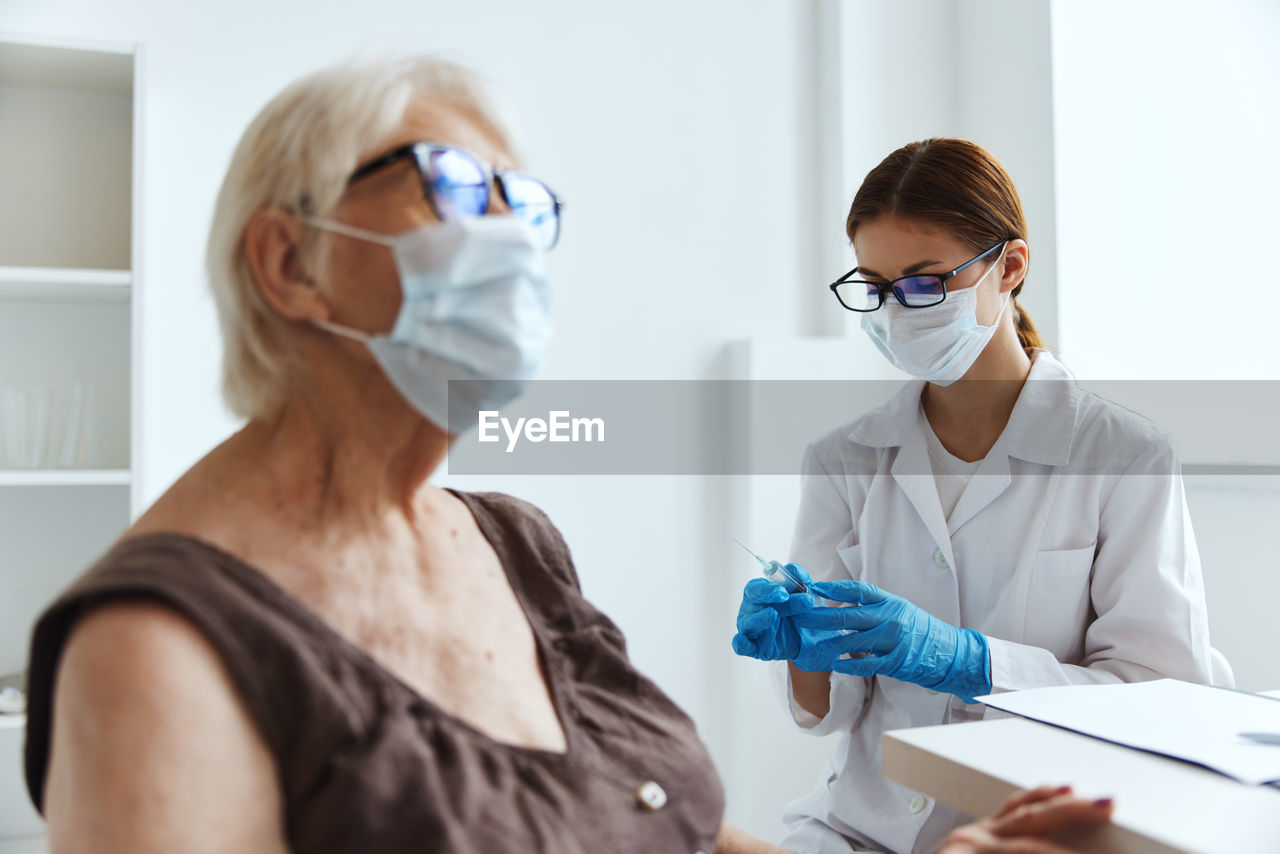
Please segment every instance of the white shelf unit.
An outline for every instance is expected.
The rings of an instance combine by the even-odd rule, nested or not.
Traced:
[[[131,295],[132,273],[128,270],[105,270],[74,268],[0,267],[0,301],[128,301]]]
[[[132,472],[127,469],[37,469],[33,470],[0,470],[0,487],[32,487],[129,486],[132,482]]]
[[[48,451],[38,468],[19,468],[4,444],[13,424],[18,423],[9,396],[0,399],[0,482],[0,675],[25,668],[31,629],[40,611],[111,544],[132,519],[136,456],[137,233],[139,188],[139,51],[136,45],[77,44],[0,32],[0,209],[0,386],[48,401],[41,424]],[[0,836],[0,850],[39,850],[42,826],[29,807],[18,761],[25,722],[19,715],[0,717]],[[83,403],[80,433],[69,431],[77,399]]]

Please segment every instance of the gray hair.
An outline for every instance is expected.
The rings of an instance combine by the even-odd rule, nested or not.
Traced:
[[[289,322],[279,316],[260,293],[245,253],[244,233],[251,216],[263,208],[278,208],[320,217],[328,214],[337,204],[360,157],[370,153],[397,131],[410,104],[427,98],[462,107],[515,158],[519,158],[506,120],[476,73],[441,59],[419,56],[388,59],[357,58],[316,71],[292,83],[265,106],[248,126],[237,146],[218,195],[207,246],[206,270],[218,313],[224,346],[222,382],[223,398],[234,413],[247,418],[266,416],[283,403],[291,353]]]

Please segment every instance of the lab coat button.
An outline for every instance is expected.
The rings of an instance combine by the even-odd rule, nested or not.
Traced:
[[[912,815],[918,815],[925,807],[927,803],[926,799],[922,796],[917,795],[909,802],[908,807]]]
[[[942,569],[948,569],[949,565],[945,556],[941,549],[936,549],[933,555],[933,558],[938,567]]]
[[[637,788],[635,795],[638,802],[647,811],[657,811],[667,804],[667,795],[660,785],[653,781],[647,781]]]

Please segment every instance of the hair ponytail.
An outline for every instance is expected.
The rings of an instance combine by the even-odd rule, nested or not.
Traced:
[[[1045,347],[1037,328],[1031,318],[1017,301],[1016,294],[1010,297],[1013,303],[1015,326],[1020,345],[1024,350],[1041,349]],[[1020,290],[1021,284],[1014,291]]]

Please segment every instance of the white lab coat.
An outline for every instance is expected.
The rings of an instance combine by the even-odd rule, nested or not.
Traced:
[[[909,382],[890,402],[812,442],[804,458],[802,495],[791,556],[820,580],[854,577],[904,597],[943,620],[982,631],[989,640],[992,685],[996,692],[1055,685],[1136,681],[1165,677],[1209,683],[1211,658],[1202,575],[1176,456],[1168,435],[1140,416],[1083,390],[1047,351],[1039,351],[1004,432],[979,467],[948,520],[944,519],[919,415],[923,381]],[[888,730],[997,715],[952,697],[894,679],[831,675],[830,712],[820,720],[795,705],[785,663],[775,663],[775,679],[797,724],[815,734],[840,733],[836,749],[815,791],[787,807],[788,845],[805,854],[857,851],[929,852],[966,817],[881,776],[881,735]]]

